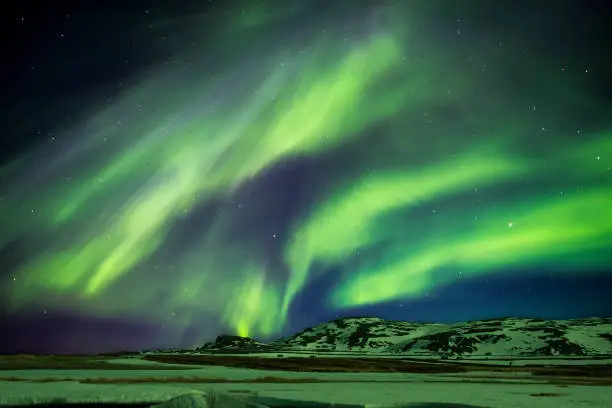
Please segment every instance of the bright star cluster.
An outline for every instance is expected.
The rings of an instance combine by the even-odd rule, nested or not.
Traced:
[[[476,18],[469,5],[452,17],[436,2],[361,2],[359,6],[340,5],[315,11],[293,3],[286,9],[262,6],[239,13],[222,13],[156,21],[173,51],[170,57],[131,74],[116,95],[87,104],[86,113],[58,120],[48,141],[9,162],[0,172],[0,247],[5,252],[1,301],[10,315],[57,311],[105,319],[121,319],[165,328],[149,342],[154,345],[197,343],[222,332],[265,338],[285,333],[310,307],[328,317],[390,305],[408,305],[465,282],[486,282],[507,273],[528,283],[531,275],[544,270],[549,279],[609,275],[612,262],[612,130],[608,106],[590,94],[585,84],[598,66],[566,60],[530,45],[528,31],[484,35],[468,20]],[[203,47],[194,46],[200,36],[215,37]],[[466,305],[470,303],[470,289],[464,289]],[[217,23],[203,33],[209,18]],[[186,331],[197,332],[185,341]]]

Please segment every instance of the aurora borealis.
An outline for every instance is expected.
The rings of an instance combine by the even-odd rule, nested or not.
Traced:
[[[566,18],[579,15],[574,2],[559,2],[554,16],[543,6],[522,2],[512,11],[482,2],[344,1],[325,6],[316,2],[248,2],[169,16],[163,8],[133,6],[134,21],[121,27],[125,38],[146,38],[147,62],[124,68],[119,87],[106,84],[81,90],[67,85],[72,115],[55,118],[44,140],[9,159],[0,172],[0,239],[3,307],[12,319],[39,322],[41,313],[94,322],[120,321],[123,326],[148,327],[138,339],[124,340],[123,347],[193,346],[225,331],[265,339],[335,315],[377,313],[389,318],[426,320],[438,316],[479,318],[516,313],[572,315],[612,311],[601,285],[612,272],[612,107],[596,81],[607,69],[584,49],[597,36],[586,29],[575,31],[562,49],[550,45],[567,35]],[[555,313],[541,295],[507,296],[505,303],[488,309],[481,290],[510,276],[524,289],[545,278],[550,286],[576,278],[576,287],[593,281],[592,305],[580,310],[571,300]],[[99,49],[75,49],[71,55],[103,61],[117,52],[110,46]],[[103,340],[85,347],[61,335],[60,349],[108,350]],[[464,304],[444,300],[444,291],[460,291]],[[435,301],[436,314],[416,304]],[[522,15],[549,15],[545,24]],[[46,110],[39,100],[36,111]]]

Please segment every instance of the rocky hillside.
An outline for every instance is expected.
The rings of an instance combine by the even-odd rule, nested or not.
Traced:
[[[217,337],[214,343],[206,343],[195,351],[204,351],[231,352],[233,353],[240,352],[273,351],[276,347],[274,345],[270,345],[256,341],[250,338],[230,335],[222,335]]]
[[[321,351],[344,351],[413,354],[429,353],[475,355],[579,355],[612,354],[612,318],[594,318],[570,320],[554,320],[507,318],[465,322],[452,324],[416,323],[384,320],[379,318],[348,318],[336,320],[307,329],[293,336],[277,341],[276,345],[302,348]]]
[[[208,343],[197,350],[220,353],[278,352],[289,351],[344,352],[363,352],[412,355],[425,354],[477,356],[509,356],[590,355],[612,354],[612,318],[594,318],[570,320],[553,320],[510,318],[494,319],[449,324],[391,321],[378,318],[361,317],[339,319],[307,329],[297,334],[269,344],[260,343],[252,339],[235,336],[219,336],[214,343]]]

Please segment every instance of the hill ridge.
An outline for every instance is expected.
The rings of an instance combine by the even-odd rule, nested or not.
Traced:
[[[561,320],[552,320],[537,318],[506,317],[453,323],[427,323],[403,321],[364,316],[339,318],[307,328],[293,335],[282,338],[267,344],[250,339],[236,336],[219,336],[216,342],[205,345],[198,350],[237,351],[243,352],[297,350],[320,352],[358,352],[406,354],[477,355],[513,355],[536,356],[559,355],[589,355],[612,354],[612,317],[596,317]]]

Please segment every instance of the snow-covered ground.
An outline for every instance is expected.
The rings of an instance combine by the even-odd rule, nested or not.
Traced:
[[[74,403],[93,402],[118,403],[149,403],[165,401],[182,394],[207,391],[226,392],[243,397],[253,396],[317,402],[383,406],[421,402],[454,403],[470,404],[478,407],[509,408],[551,408],[612,407],[612,387],[571,385],[563,387],[546,383],[543,379],[534,378],[525,373],[511,373],[517,378],[504,378],[508,373],[473,372],[466,374],[439,374],[433,375],[405,373],[324,373],[259,370],[213,366],[190,366],[182,370],[147,369],[147,366],[160,364],[135,358],[115,359],[116,363],[140,364],[143,370],[0,370],[0,378],[19,379],[23,381],[0,381],[0,405],[27,405],[37,403],[65,401]],[[185,379],[199,378],[237,380],[252,380],[267,376],[288,379],[317,379],[327,382],[317,383],[224,383],[171,382],[134,384],[84,384],[77,381],[85,379],[128,379],[147,378],[164,379],[181,378]],[[67,380],[58,382],[33,382],[42,379]]]
[[[439,381],[454,381],[458,378],[468,379],[480,375],[489,377],[508,376],[508,373],[472,372],[468,374],[441,374],[433,376],[425,374],[403,373],[379,373],[361,372],[357,373],[309,372],[262,370],[217,366],[191,366],[183,370],[162,370],[158,369],[147,370],[144,365],[142,370],[87,370],[83,369],[67,370],[51,370],[43,369],[21,370],[0,370],[0,379],[45,380],[57,380],[114,379],[129,379],[150,378],[154,379],[181,378],[185,379],[200,378],[207,379],[254,380],[266,377],[271,377],[296,380],[297,379],[316,379],[326,381],[358,381],[365,382],[386,381],[423,382],[434,378]],[[531,377],[531,373],[512,373],[516,381],[538,382],[539,380],[530,378],[526,380],[520,377]]]
[[[258,383],[248,384],[234,383],[212,384],[135,384],[119,385],[81,384],[76,382],[42,383],[0,381],[0,405],[13,405],[64,401],[72,403],[102,402],[107,403],[144,403],[165,401],[177,396],[198,391],[235,392],[237,396],[250,396],[281,398],[293,400],[380,406],[425,402],[469,404],[478,407],[507,408],[610,408],[612,387],[574,386],[563,388],[546,384],[522,384],[502,383],[486,384],[454,382],[439,383],[418,381],[408,382],[335,383],[284,384]]]
[[[524,366],[528,365],[547,366],[569,366],[592,365],[607,365],[612,364],[612,359],[573,359],[565,357],[567,358],[534,359],[515,359],[509,360],[480,360],[472,358],[466,359],[453,359],[452,362],[462,362],[476,364],[499,365],[508,365],[511,360],[512,366]]]

